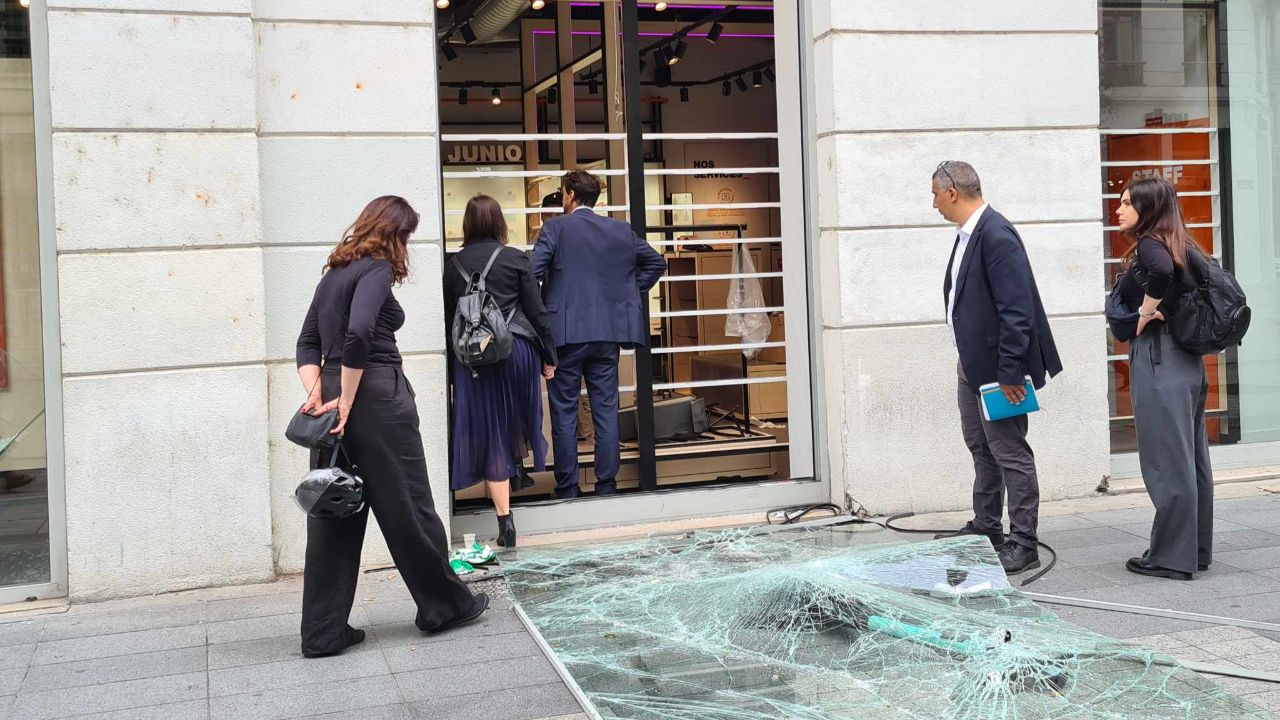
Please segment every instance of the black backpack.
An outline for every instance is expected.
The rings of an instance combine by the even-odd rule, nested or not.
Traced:
[[[503,248],[499,247],[493,253],[481,273],[468,274],[455,256],[452,263],[467,283],[466,293],[459,298],[452,322],[451,337],[453,352],[460,363],[470,369],[473,377],[478,377],[477,367],[498,363],[508,358],[512,353],[513,340],[509,325],[516,308],[504,317],[497,303],[485,288],[486,277]]]
[[[1222,268],[1214,258],[1193,251],[1188,253],[1187,275],[1194,284],[1180,298],[1172,317],[1168,318],[1169,332],[1174,341],[1186,351],[1199,355],[1215,354],[1240,344],[1250,324],[1251,314],[1244,292],[1234,276]]]

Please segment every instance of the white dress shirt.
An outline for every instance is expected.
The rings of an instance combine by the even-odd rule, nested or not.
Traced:
[[[985,201],[958,229],[958,239],[949,271],[951,279],[947,305],[947,323],[952,335],[953,346],[957,346],[954,325],[954,308],[959,272],[970,238],[988,205]]]

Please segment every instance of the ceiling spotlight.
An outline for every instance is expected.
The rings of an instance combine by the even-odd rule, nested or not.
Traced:
[[[458,57],[456,52],[447,41],[441,46],[441,49],[443,54],[447,61],[453,62]]]
[[[760,88],[763,84],[763,73],[758,70],[753,73],[752,87]]]
[[[713,44],[717,43],[724,29],[722,25],[718,22],[714,22],[706,36],[706,39]]]
[[[436,9],[442,10],[447,9],[450,5],[450,0],[436,0],[435,5]]]
[[[667,61],[669,65],[674,65],[680,62],[683,58],[688,48],[687,43],[682,39],[675,44],[674,49],[670,49],[670,55]]]
[[[671,51],[669,46],[663,46],[653,52],[652,56],[656,66],[659,67],[668,66]]]
[[[477,37],[469,22],[461,27],[460,31],[465,43],[469,45],[477,41]]]
[[[680,100],[683,104],[689,102],[690,94],[688,87],[681,87],[679,93]]]
[[[748,86],[742,76],[735,77],[735,83],[741,92],[748,92]]]
[[[468,89],[464,87],[459,89],[457,97],[457,103],[460,105],[466,105],[468,102]]]
[[[534,10],[541,10],[545,8],[546,4],[545,0],[533,0],[530,7]]]
[[[558,92],[557,88],[553,87],[548,90],[547,95],[547,100],[548,104],[553,105],[558,104]]]
[[[499,88],[493,88],[491,92],[491,103],[496,106],[502,104],[502,98],[501,93]]]
[[[731,95],[731,86],[730,81],[726,79],[722,84],[722,94],[727,97]]]
[[[668,7],[668,3],[663,1],[655,2],[654,10],[660,12],[665,11]]]
[[[30,6],[30,0],[19,0],[19,5],[23,8],[29,8]]]
[[[772,67],[766,67],[764,70],[764,75],[771,83],[776,82],[776,76],[774,71]]]
[[[593,95],[598,94],[599,90],[599,83],[593,76],[588,82],[588,88],[589,94]]]

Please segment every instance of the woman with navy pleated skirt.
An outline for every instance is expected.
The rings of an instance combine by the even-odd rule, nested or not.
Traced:
[[[508,246],[508,230],[498,201],[480,194],[469,201],[463,219],[464,245],[444,266],[446,327],[450,327],[459,298],[467,293],[472,277],[483,276],[486,290],[508,320],[514,343],[510,357],[497,363],[471,369],[452,358],[454,407],[452,442],[451,488],[458,491],[485,481],[497,515],[499,546],[515,547],[516,530],[510,506],[510,492],[526,487],[530,482],[520,466],[531,453],[535,471],[544,470],[548,443],[542,432],[543,407],[540,378],[552,379],[557,361],[553,336],[538,284],[526,254]]]

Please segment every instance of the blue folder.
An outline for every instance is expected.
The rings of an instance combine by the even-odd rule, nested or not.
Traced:
[[[989,422],[1002,420],[1035,412],[1040,409],[1031,378],[1027,375],[1025,382],[1026,398],[1020,403],[1016,405],[1009,402],[1002,392],[998,383],[990,383],[979,387],[979,393],[984,419]]]

